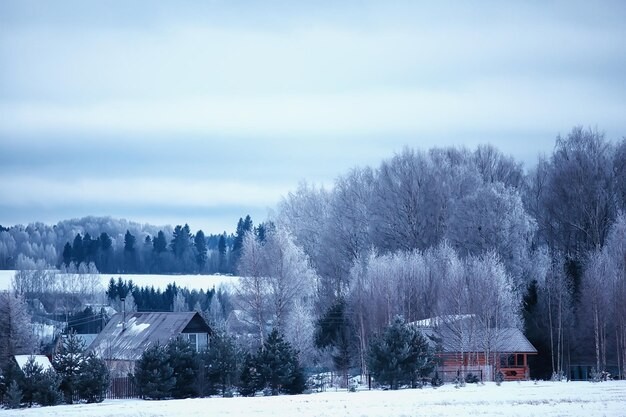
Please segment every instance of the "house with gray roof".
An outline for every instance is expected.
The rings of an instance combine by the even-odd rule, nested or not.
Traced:
[[[493,380],[498,372],[502,373],[504,380],[529,380],[530,370],[528,363],[528,355],[535,355],[537,351],[520,329],[513,327],[486,327],[475,315],[447,315],[413,322],[412,325],[419,329],[429,340],[436,351],[439,362],[437,369],[441,378],[445,381],[450,381],[471,373],[478,376],[483,380]]]
[[[202,316],[196,312],[136,312],[127,314],[119,313],[114,315],[102,331],[93,341],[87,349],[105,360],[113,376],[124,376],[134,371],[135,364],[147,348],[156,344],[165,345],[170,339],[181,337],[189,341],[199,352],[207,347],[212,330]]]

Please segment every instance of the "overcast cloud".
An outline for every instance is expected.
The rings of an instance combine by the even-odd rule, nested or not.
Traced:
[[[332,186],[333,179],[355,166],[375,165],[406,145],[421,148],[452,145],[469,147],[489,142],[531,166],[539,153],[550,152],[557,134],[566,134],[575,124],[599,128],[612,140],[626,135],[626,5],[622,2],[527,2],[518,5],[499,2],[366,2],[217,1],[207,2],[101,1],[7,1],[0,4],[0,225],[37,221],[51,222],[86,215],[109,215],[158,224],[188,222],[192,228],[211,233],[233,230],[237,219],[249,212],[257,223],[301,180]]]

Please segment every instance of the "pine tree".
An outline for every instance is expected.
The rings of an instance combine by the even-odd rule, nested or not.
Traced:
[[[166,347],[156,344],[145,350],[136,365],[134,379],[140,391],[143,398],[160,400],[171,397],[172,390],[176,384],[176,379],[173,368],[170,364]]]
[[[257,360],[256,356],[247,354],[244,359],[238,386],[240,395],[246,397],[253,396],[264,387],[263,380],[258,368]]]
[[[73,254],[72,252],[72,248],[71,243],[67,242],[66,243],[63,250],[62,256],[63,260],[63,264],[67,267],[69,267],[69,266],[72,261]]]
[[[75,237],[73,242],[72,249],[72,262],[73,262],[77,265],[84,261],[83,241],[82,237],[80,233],[78,233]]]
[[[64,339],[61,353],[55,356],[53,363],[54,368],[61,378],[60,388],[64,396],[64,399],[67,404],[73,404],[73,396],[77,388],[77,384],[82,370],[82,365],[84,361],[83,351],[85,350],[85,344],[83,340],[78,338],[73,331]]]
[[[110,375],[108,369],[104,360],[99,358],[92,352],[83,357],[82,365],[79,374],[77,383],[79,396],[88,403],[103,402],[110,383]]]
[[[253,229],[253,223],[251,218],[248,214],[245,219],[240,218],[237,225],[236,232],[233,242],[232,251],[232,257],[233,269],[236,269],[239,258],[241,255],[241,251],[243,247],[243,243],[246,233]]]
[[[379,383],[388,385],[393,389],[398,389],[401,384],[413,384],[420,377],[427,375],[432,369],[434,365],[434,357],[427,340],[419,331],[407,325],[402,317],[396,317],[393,321],[384,331],[382,335],[372,340],[369,347],[368,358],[368,366],[373,375]]]
[[[61,379],[54,370],[50,369],[44,371],[42,366],[36,362],[32,355],[28,359],[22,371],[24,376],[22,380],[22,386],[23,400],[30,408],[35,403],[44,406],[56,405],[61,402],[62,395],[59,389]]]
[[[304,390],[303,373],[297,357],[297,353],[278,331],[275,328],[268,336],[258,353],[256,361],[259,373],[265,386],[269,388],[274,396],[280,393],[288,393],[295,394],[300,393]]]
[[[128,229],[125,234],[124,241],[124,252],[125,272],[134,272],[136,269],[136,250],[135,246],[136,240],[135,236],[131,234]]]
[[[227,271],[226,256],[226,243],[225,234],[221,234],[219,238],[218,243],[218,272],[223,273]]]
[[[207,260],[207,244],[205,235],[201,229],[196,234],[194,238],[194,245],[196,253],[196,261],[198,268],[198,272],[203,272],[205,268]]]
[[[173,370],[176,380],[171,392],[172,397],[177,399],[197,397],[199,393],[198,390],[197,375],[199,367],[199,359],[195,349],[188,341],[181,338],[176,338],[169,341],[166,347],[169,363]]]
[[[10,384],[8,388],[4,402],[9,409],[15,409],[20,407],[22,402],[23,397],[23,393],[18,384],[14,379]]]
[[[206,371],[206,378],[211,388],[208,393],[214,393],[219,392],[223,395],[229,390],[232,385],[236,385],[237,373],[241,355],[234,338],[230,336],[223,331],[216,330],[211,338],[211,342],[208,348],[202,355],[202,361]]]
[[[315,346],[320,349],[328,349],[336,369],[345,377],[351,364],[354,353],[354,332],[346,316],[346,303],[344,299],[340,297],[317,322],[314,338]]]

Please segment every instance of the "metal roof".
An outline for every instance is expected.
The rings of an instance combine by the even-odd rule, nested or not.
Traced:
[[[177,336],[185,331],[189,333],[211,333],[211,329],[198,312],[136,312],[126,314],[126,323],[123,325],[123,315],[119,313],[113,316],[106,326],[91,344],[88,349],[103,359],[135,361],[139,359],[144,351],[150,346],[158,343],[165,344],[172,338]]]
[[[482,327],[473,315],[460,315],[458,316],[443,316],[412,323],[436,345],[445,353],[472,352],[483,352],[487,350],[502,353],[522,353],[537,354],[536,349],[519,329],[512,327],[494,329]]]

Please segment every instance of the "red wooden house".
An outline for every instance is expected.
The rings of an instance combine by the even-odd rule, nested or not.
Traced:
[[[487,328],[473,315],[459,315],[457,316],[443,316],[419,321],[412,323],[417,327],[431,340],[436,349],[439,362],[436,370],[441,378],[445,381],[451,381],[458,377],[465,377],[470,373],[485,381],[494,380],[497,373],[501,372],[505,381],[529,379],[530,372],[527,357],[538,352],[519,329],[510,327],[496,328]]]

